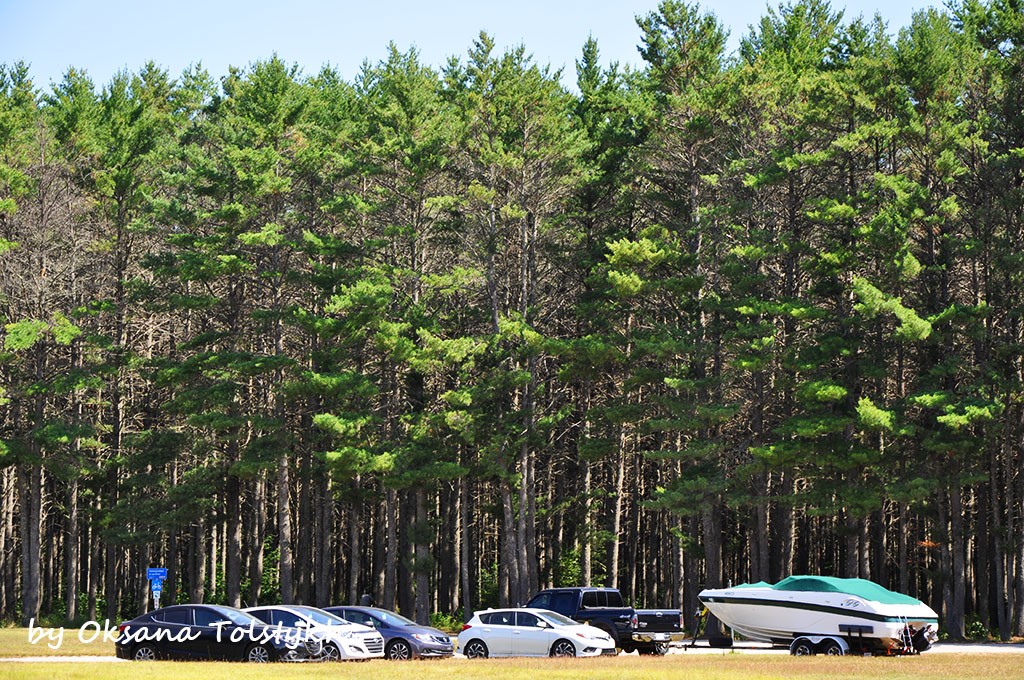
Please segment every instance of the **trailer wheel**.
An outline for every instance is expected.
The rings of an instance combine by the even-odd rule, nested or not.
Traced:
[[[839,656],[844,655],[844,651],[839,643],[832,639],[826,639],[820,643],[820,653],[829,656]]]
[[[814,644],[809,640],[805,638],[800,638],[792,643],[790,650],[791,655],[798,656],[809,656],[817,654]]]

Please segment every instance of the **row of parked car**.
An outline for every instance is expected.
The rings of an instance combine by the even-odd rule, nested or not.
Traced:
[[[125,659],[192,658],[259,661],[358,660],[385,657],[398,660],[450,656],[455,652],[451,638],[438,629],[418,624],[394,612],[367,606],[340,606],[323,609],[298,605],[253,607],[244,610],[212,605],[176,605],[157,610],[121,624],[116,647],[117,655]],[[670,643],[683,639],[682,621],[679,610],[636,610],[625,605],[620,593],[612,588],[554,588],[540,592],[524,607],[477,611],[458,635],[458,649],[470,659],[497,656],[591,656],[617,653],[619,649],[647,654],[664,654]]]
[[[420,625],[396,613],[372,607],[346,606],[323,609],[300,605],[255,607],[242,610],[224,606],[184,604],[158,609],[121,624],[115,647],[117,657],[135,660],[171,659],[199,659],[242,660],[251,662],[294,661],[362,660],[385,657],[397,660],[451,656],[454,652],[451,637],[438,629]]]

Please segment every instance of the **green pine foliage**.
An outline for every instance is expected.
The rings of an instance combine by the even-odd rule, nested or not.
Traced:
[[[390,604],[425,619],[435,585],[464,612],[482,600],[518,603],[542,584],[584,580],[636,585],[636,597],[693,599],[697,584],[777,578],[806,571],[870,577],[912,591],[940,608],[954,638],[976,614],[1006,637],[1024,625],[1020,561],[1024,255],[1024,20],[1016,0],[970,0],[916,13],[908,26],[894,28],[816,0],[771,6],[728,56],[722,24],[698,4],[665,0],[637,19],[642,69],[602,64],[597,41],[586,41],[573,78],[534,61],[526,45],[499,52],[486,32],[440,69],[393,45],[349,82],[328,67],[312,75],[274,56],[216,78],[195,66],[175,78],[152,63],[97,85],[78,67],[41,91],[22,62],[0,68],[0,466],[18,501],[0,509],[25,514],[24,568],[93,541],[105,574],[83,574],[105,592],[111,615],[136,606],[142,584],[118,570],[165,556],[179,565],[178,598],[338,600],[381,583]],[[52,507],[81,509],[76,538],[29,496],[33,483]],[[31,542],[33,526],[49,533],[53,546]]]

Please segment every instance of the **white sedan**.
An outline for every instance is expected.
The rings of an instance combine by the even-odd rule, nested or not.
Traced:
[[[477,612],[464,626],[458,637],[458,649],[469,659],[505,656],[595,656],[615,653],[615,643],[608,634],[592,626],[581,624],[553,611],[529,608],[493,609]]]
[[[272,626],[303,630],[306,634],[323,641],[323,657],[327,660],[339,660],[380,658],[384,656],[384,643],[382,635],[374,629],[363,625],[352,623],[315,607],[296,605],[257,606],[245,609],[247,613]]]

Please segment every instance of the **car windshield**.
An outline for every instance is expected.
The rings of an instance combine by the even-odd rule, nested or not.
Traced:
[[[228,607],[212,606],[211,608],[230,622],[240,626],[248,626],[251,624],[260,625],[266,625],[262,621],[245,612],[239,611]]]
[[[579,625],[578,622],[556,612],[550,611],[542,611],[536,613],[542,618],[555,625],[559,625],[563,626],[570,625]]]
[[[296,606],[290,607],[310,619],[317,624],[331,626],[349,626],[353,624],[328,612],[323,611],[314,607]]]
[[[373,610],[374,616],[375,616],[384,622],[389,624],[398,626],[419,625],[414,621],[393,612],[382,610]]]

